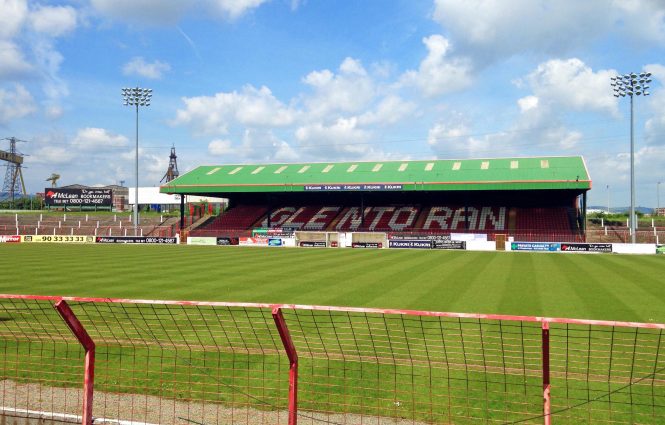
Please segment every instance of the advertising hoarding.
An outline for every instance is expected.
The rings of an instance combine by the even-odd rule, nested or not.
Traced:
[[[44,192],[44,200],[47,207],[71,206],[90,207],[106,207],[110,208],[113,204],[112,189],[107,189],[83,188],[79,189],[61,188],[46,188]]]
[[[84,243],[95,243],[95,236],[72,236],[50,235],[26,235],[22,237],[22,241],[28,243],[73,243],[77,244]]]

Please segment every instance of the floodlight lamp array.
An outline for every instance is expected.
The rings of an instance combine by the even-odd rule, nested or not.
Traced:
[[[121,90],[124,101],[124,106],[150,106],[152,95],[152,89],[140,88],[139,86],[134,88],[122,88]]]
[[[630,97],[642,95],[647,96],[650,94],[647,90],[649,89],[649,85],[652,81],[650,72],[641,72],[640,74],[632,73],[611,77],[611,85],[613,89],[615,97],[624,97],[628,96]]]

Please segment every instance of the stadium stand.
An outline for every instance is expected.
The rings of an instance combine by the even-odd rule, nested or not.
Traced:
[[[7,214],[0,216],[0,235],[58,235],[67,236],[71,235],[92,236],[124,236],[135,235],[130,215],[86,214],[81,215],[75,214]],[[171,236],[175,234],[175,225],[178,219],[146,216],[141,218],[141,224],[137,230],[138,235],[148,235]]]
[[[230,210],[197,230],[197,235],[224,235],[231,231],[248,231],[254,228],[289,228],[299,230],[404,232],[445,233],[481,233],[492,235],[499,233],[513,234],[527,240],[537,240],[564,239],[571,241],[579,239],[580,230],[576,225],[575,209],[562,207],[554,208],[534,208],[495,206],[427,206],[423,208],[409,205],[375,206],[360,207],[308,206],[285,206],[272,209],[268,222],[268,208],[240,205]]]
[[[200,166],[161,187],[161,193],[223,197],[228,199],[230,208],[218,217],[192,231],[190,235],[227,236],[231,233],[246,234],[256,228],[283,228],[300,231],[341,232],[482,233],[491,238],[498,234],[534,241],[570,241],[585,240],[586,193],[591,187],[591,181],[582,156],[566,157],[503,158],[456,160],[390,161],[290,164],[245,164]]]
[[[253,224],[259,222],[262,218],[268,212],[268,208],[264,206],[244,205],[240,205],[227,211],[205,225],[205,230],[224,230],[235,229],[239,230],[251,228]]]

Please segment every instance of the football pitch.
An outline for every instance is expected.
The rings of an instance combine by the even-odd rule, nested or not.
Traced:
[[[0,293],[200,301],[258,302],[465,312],[665,323],[665,256],[436,251],[436,250],[278,249],[204,246],[0,244]],[[302,420],[319,414],[324,423],[354,423],[354,415],[412,419],[416,423],[535,423],[543,419],[542,329],[539,323],[286,309],[285,313],[296,346],[299,346],[298,399]],[[158,405],[188,401],[213,407],[215,416],[249,405],[260,415],[287,412],[287,357],[275,354],[271,310],[196,307],[191,309],[153,304],[78,303],[74,307],[97,339],[95,395],[106,407],[107,394],[155,398]],[[661,330],[552,323],[548,331],[548,368],[551,367],[552,413],[557,423],[662,423]],[[56,312],[40,303],[7,303],[6,317],[1,317],[9,338],[2,343],[5,369],[0,372],[20,389],[35,381],[56,392],[57,388],[80,385],[80,375],[72,364],[81,364],[80,357],[69,355],[70,347],[54,341],[51,335],[41,342],[38,335]],[[194,414],[189,423],[209,423]],[[190,405],[165,410],[186,411]],[[47,411],[61,411],[59,407],[46,407]],[[108,401],[112,416],[116,405]]]
[[[0,245],[0,293],[42,295],[148,299],[308,304],[338,306],[389,308],[474,313],[486,313],[665,323],[665,256],[587,255],[524,253],[340,249],[295,249],[183,246],[123,246],[34,244]]]

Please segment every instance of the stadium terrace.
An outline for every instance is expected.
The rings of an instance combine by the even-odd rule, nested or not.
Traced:
[[[503,158],[454,160],[341,162],[285,164],[233,164],[200,166],[161,187],[161,193],[229,198],[229,208],[225,213],[192,231],[191,235],[229,236],[233,233],[258,228],[286,228],[299,231],[340,232],[446,232],[504,234],[526,240],[583,240],[587,191],[591,189],[591,181],[584,159],[580,156],[557,157]]]

